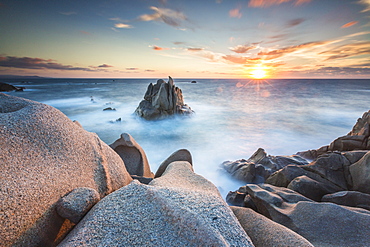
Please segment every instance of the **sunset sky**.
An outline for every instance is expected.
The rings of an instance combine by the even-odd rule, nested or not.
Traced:
[[[247,78],[263,72],[268,78],[370,78],[370,0],[160,0],[94,0],[88,1],[66,0],[0,0],[0,75],[24,75],[71,78],[162,78],[170,75],[175,78]]]

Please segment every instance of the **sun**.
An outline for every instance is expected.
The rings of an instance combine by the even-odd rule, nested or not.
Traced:
[[[250,76],[255,79],[262,79],[266,77],[267,77],[267,73],[266,70],[265,70],[262,68],[255,68],[257,69],[253,69],[250,73]]]

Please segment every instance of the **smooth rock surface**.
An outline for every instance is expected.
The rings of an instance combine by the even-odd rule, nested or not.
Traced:
[[[356,191],[342,191],[331,194],[328,194],[324,196],[321,200],[323,202],[331,202],[339,205],[355,207],[362,208],[369,210],[370,210],[370,194],[363,193]]]
[[[313,247],[313,245],[307,240],[298,234],[282,225],[281,225],[254,211],[248,208],[231,206],[231,208],[241,224],[243,228],[251,239],[253,243],[256,247]]]
[[[62,242],[59,246],[173,246],[253,246],[249,238],[230,209],[222,199],[217,189],[212,183],[193,172],[191,164],[184,161],[177,161],[170,164],[160,178],[155,179],[148,185],[141,184],[137,181],[133,181],[130,185],[126,186],[107,196],[92,208],[89,212]]]
[[[370,230],[370,211],[363,209],[341,206],[331,203],[320,203],[314,202],[306,198],[291,190],[264,184],[256,185],[250,184],[246,186],[248,191],[255,203],[259,212],[276,222],[285,226],[299,234],[305,238],[315,246],[367,246],[369,242]]]
[[[76,224],[80,221],[83,217],[91,208],[93,206],[100,200],[100,195],[96,190],[89,188],[84,187],[80,187],[73,190],[58,200],[56,207],[57,213],[62,217],[67,219]]]
[[[56,202],[65,194],[78,187],[87,187],[97,190],[102,197],[127,184],[132,180],[126,169],[122,160],[110,147],[100,140],[96,134],[85,131],[80,125],[73,122],[60,111],[50,106],[32,101],[0,93],[0,160],[1,168],[0,185],[0,241],[2,246],[51,246],[58,236],[62,236],[61,228],[67,231],[72,226],[64,225],[65,220],[56,213],[55,206]]]
[[[145,152],[142,148],[134,139],[131,135],[127,133],[123,133],[120,138],[109,146],[121,157],[124,162],[126,168],[130,175],[142,176],[151,178],[154,177],[153,173],[151,172],[149,163]]]
[[[191,154],[188,150],[184,149],[181,149],[176,151],[172,154],[164,161],[161,164],[158,168],[155,174],[155,178],[160,177],[164,172],[169,164],[175,161],[186,161],[190,163],[192,166],[192,158]]]
[[[369,194],[370,194],[370,151],[369,151],[358,161],[350,166],[349,169],[352,180],[352,190],[354,190]]]

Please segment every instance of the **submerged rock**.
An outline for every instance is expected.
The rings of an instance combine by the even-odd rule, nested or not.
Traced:
[[[193,113],[192,109],[188,105],[184,104],[183,96],[181,89],[175,86],[172,78],[170,76],[168,83],[161,79],[155,84],[150,83],[144,96],[144,100],[141,101],[135,112],[139,116],[145,118],[143,119],[151,120],[164,118],[171,115],[176,114],[188,115]]]

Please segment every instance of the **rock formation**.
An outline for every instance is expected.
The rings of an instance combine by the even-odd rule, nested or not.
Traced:
[[[186,161],[173,161],[166,168],[162,175],[146,185],[134,180],[131,184],[116,191],[107,196],[94,206],[90,211],[60,244],[61,247],[68,246],[83,246],[87,245],[96,246],[220,246],[253,246],[252,242],[241,226],[231,210],[223,200],[215,186],[209,181],[194,173],[191,164]],[[173,154],[171,159],[176,160]]]
[[[356,123],[350,132],[345,136],[340,137],[336,139],[328,145],[320,148],[316,150],[311,150],[299,152],[297,154],[305,158],[312,160],[316,158],[320,155],[330,151],[341,151],[364,150],[370,150],[370,110],[364,113],[362,117],[358,119]]]
[[[228,161],[222,163],[223,168],[227,171],[234,177],[247,183],[262,183],[274,172],[290,164],[302,165],[309,164],[306,160],[297,155],[287,156],[275,156],[267,155],[264,149],[260,148],[247,160],[243,159],[232,162]]]
[[[64,232],[68,231],[73,224],[59,215],[56,210],[56,203],[62,196],[79,187],[86,187],[96,190],[101,198],[125,185],[129,184],[132,180],[120,156],[98,138],[96,134],[85,131],[78,123],[73,122],[57,109],[40,103],[0,93],[0,160],[1,168],[0,185],[0,241],[2,246],[51,246],[54,242],[63,237]]]
[[[26,88],[24,87],[17,87],[6,83],[0,82],[0,92],[4,92],[17,91],[22,91]]]
[[[192,114],[193,112],[189,106],[184,103],[183,97],[181,89],[175,86],[172,78],[170,76],[168,83],[161,79],[158,80],[156,84],[150,83],[144,96],[144,100],[141,101],[135,112],[139,116],[145,119],[149,120],[160,119],[175,114]]]

